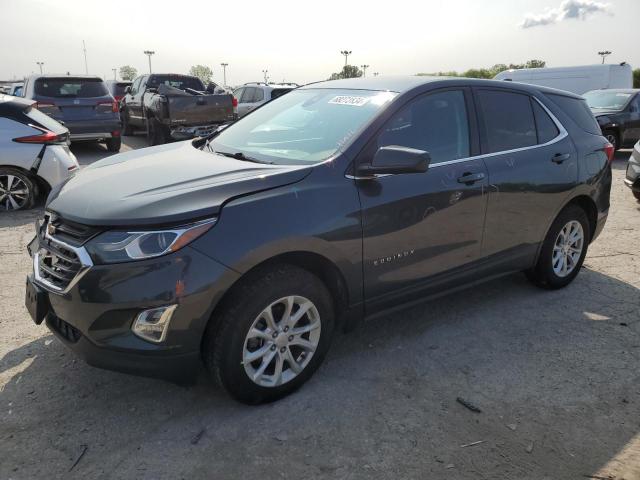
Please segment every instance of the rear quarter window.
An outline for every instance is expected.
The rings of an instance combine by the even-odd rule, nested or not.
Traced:
[[[64,77],[59,78],[40,78],[35,81],[34,89],[36,96],[41,96],[57,98],[92,98],[105,96],[109,94],[105,85],[102,79]]]
[[[555,104],[580,127],[580,128],[589,133],[597,135],[601,135],[601,130],[596,120],[588,106],[585,100],[561,95],[551,94],[546,94],[547,97]]]

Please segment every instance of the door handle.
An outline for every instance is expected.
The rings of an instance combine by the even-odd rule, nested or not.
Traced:
[[[465,172],[462,176],[457,179],[458,183],[463,183],[467,185],[471,185],[485,178],[485,174],[480,172],[481,173],[475,173]]]
[[[571,157],[571,153],[567,153],[561,154],[563,153],[556,153],[552,158],[552,162],[559,164],[563,163],[563,162]]]

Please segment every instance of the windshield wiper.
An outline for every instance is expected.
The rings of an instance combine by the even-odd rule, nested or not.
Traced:
[[[215,153],[239,160],[263,164],[272,164],[275,162],[264,161],[253,157],[247,156],[243,152],[238,152],[232,153],[234,152],[215,151]]]

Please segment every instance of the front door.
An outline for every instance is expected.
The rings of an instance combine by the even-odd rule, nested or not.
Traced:
[[[411,101],[390,119],[368,146],[359,162],[369,162],[378,148],[389,145],[396,145],[428,151],[432,157],[428,171],[423,173],[381,176],[373,179],[356,179],[362,208],[364,290],[368,314],[388,306],[399,297],[418,293],[435,275],[461,267],[479,259],[486,203],[487,172],[483,160],[470,158],[475,150],[475,123],[468,120],[475,118],[469,90],[461,88],[441,90],[423,95]]]

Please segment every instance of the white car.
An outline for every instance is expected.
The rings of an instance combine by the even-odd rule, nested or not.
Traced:
[[[238,101],[237,110],[237,115],[239,119],[256,108],[298,87],[298,85],[291,83],[279,84],[258,83],[247,83],[233,91],[233,97]]]
[[[69,151],[69,130],[61,124],[33,107],[34,102],[11,96],[0,94],[0,211],[10,211],[30,208],[50,191],[75,174],[80,169],[76,157]]]

